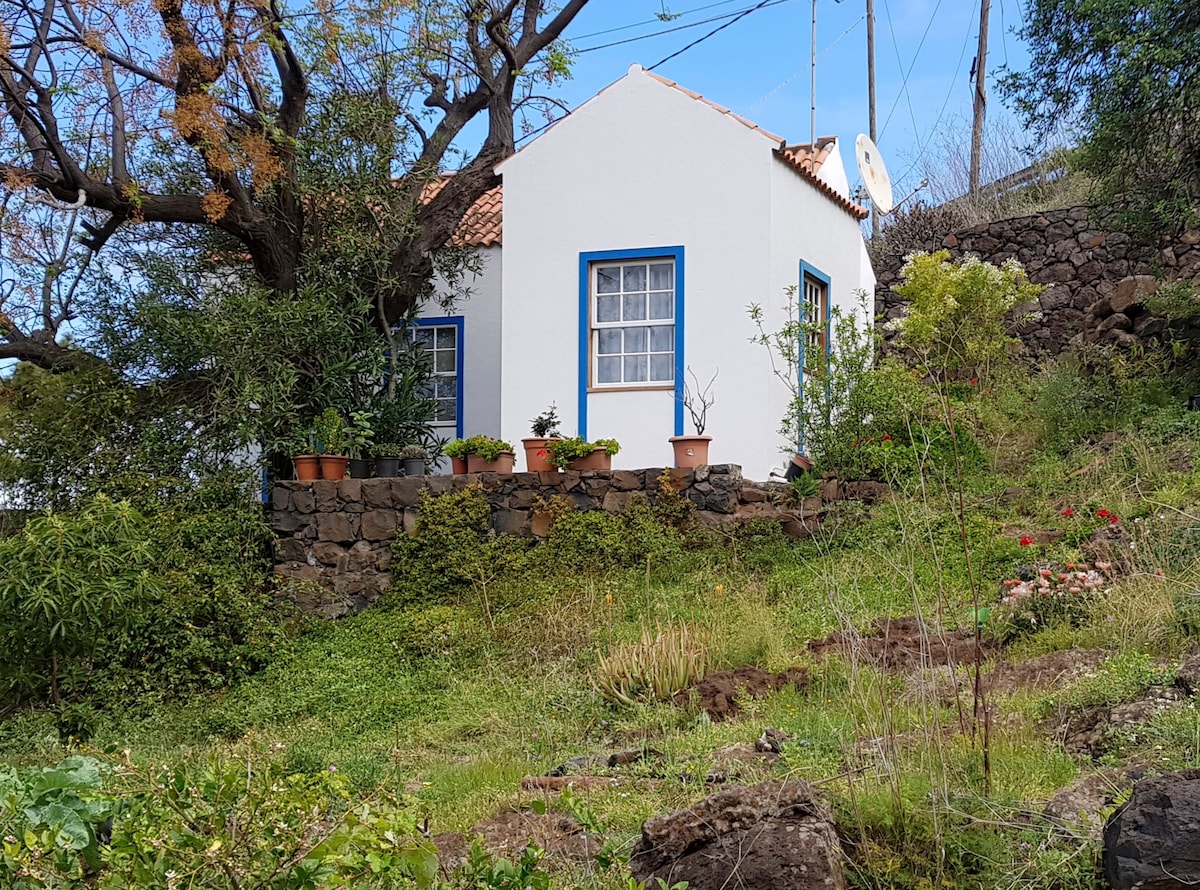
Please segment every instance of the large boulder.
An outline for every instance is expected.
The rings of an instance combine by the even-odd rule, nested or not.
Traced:
[[[658,877],[670,885],[687,880],[689,890],[781,890],[845,890],[840,848],[831,813],[810,784],[799,780],[780,780],[752,786],[731,787],[703,800],[691,808],[647,820],[630,859],[633,876],[651,886]]]
[[[1141,780],[1135,785],[1130,800],[1110,817],[1104,831],[1103,863],[1107,879],[1116,890],[1165,890],[1200,884],[1200,769],[1188,769]]]

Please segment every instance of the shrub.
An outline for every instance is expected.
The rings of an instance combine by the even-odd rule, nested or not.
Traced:
[[[707,647],[700,633],[691,625],[684,624],[645,631],[637,643],[620,645],[601,661],[595,670],[595,683],[602,696],[613,703],[632,705],[639,701],[665,701],[705,677],[710,665]]]
[[[683,552],[682,534],[670,523],[684,514],[675,501],[666,500],[662,514],[641,500],[634,500],[625,513],[611,514],[601,510],[578,511],[569,502],[559,501],[547,507],[555,514],[543,540],[533,553],[534,563],[539,570],[551,574],[564,572],[595,573],[644,566],[648,557],[655,563],[667,563]]]
[[[998,267],[972,256],[951,262],[949,251],[942,250],[931,254],[920,252],[909,256],[902,270],[903,282],[894,289],[908,302],[907,312],[898,324],[902,345],[917,354],[923,364],[942,379],[966,376],[983,379],[1006,363],[1014,339],[1007,332],[1006,322],[1014,309],[1037,298],[1044,288],[1029,283],[1020,264],[1011,259]]]

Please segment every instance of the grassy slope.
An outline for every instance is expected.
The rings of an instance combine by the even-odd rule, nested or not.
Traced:
[[[1192,469],[1193,422],[1168,410],[1108,448],[1035,451],[1032,416],[1012,397],[979,412],[989,467],[966,481],[964,525],[955,518],[955,494],[934,481],[917,484],[869,511],[851,506],[814,541],[743,540],[643,569],[544,580],[491,591],[494,631],[469,590],[455,603],[428,609],[375,611],[309,632],[260,675],[223,694],[171,706],[148,706],[101,715],[90,744],[105,751],[131,750],[135,759],[195,758],[251,740],[280,745],[291,769],[316,772],[335,764],[363,792],[383,783],[405,788],[430,813],[433,830],[464,830],[501,809],[528,802],[517,783],[576,755],[610,751],[649,741],[666,759],[635,782],[585,797],[615,839],[630,843],[642,819],[705,795],[702,778],[715,748],[753,740],[768,723],[795,737],[784,758],[787,774],[823,782],[851,839],[856,882],[872,886],[1089,886],[1095,847],[1056,836],[1030,816],[1054,791],[1096,765],[1074,761],[1035,725],[1056,699],[1069,702],[1070,689],[994,703],[990,788],[985,786],[979,742],[957,732],[960,712],[924,685],[833,659],[813,667],[813,682],[806,692],[786,691],[750,704],[739,721],[719,724],[664,703],[615,710],[594,693],[589,674],[602,654],[653,625],[689,620],[709,630],[721,662],[778,668],[810,662],[803,643],[849,625],[865,629],[875,617],[919,613],[953,628],[971,616],[972,576],[986,605],[1020,562],[1078,560],[1101,507],[1118,512],[1134,548],[1117,553],[1128,573],[1081,627],[1057,626],[1022,641],[1013,652],[1025,657],[1077,645],[1108,647],[1123,657],[1178,656],[1188,642],[1175,613],[1177,595],[1194,593],[1200,540],[1194,531],[1200,478]],[[1134,756],[1167,766],[1200,765],[1194,709],[1162,719],[1118,749],[1112,760]],[[0,725],[0,759],[18,763],[50,763],[64,753],[49,715],[25,713]],[[1117,698],[1140,685],[1142,674],[1118,669],[1087,679],[1091,699]],[[861,757],[856,742],[903,733],[906,742],[885,758]],[[1055,544],[1022,548],[1016,541],[1020,530],[1060,529],[1067,534]],[[619,886],[618,876],[576,876],[562,886]],[[969,572],[959,537],[965,527],[971,558]]]

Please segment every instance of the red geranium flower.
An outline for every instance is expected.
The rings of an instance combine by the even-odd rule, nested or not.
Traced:
[[[971,386],[977,386],[978,384],[978,379],[976,378],[972,378],[969,382]]]
[[[1068,518],[1072,517],[1075,513],[1073,508],[1068,507],[1061,512],[1061,515]]]
[[[1114,513],[1109,515],[1110,524],[1115,524],[1119,522],[1119,516]]]
[[[1111,515],[1109,510],[1105,509],[1098,510],[1096,515],[1100,518],[1106,518]]]
[[[881,438],[882,441],[890,441],[893,437],[889,434],[885,433]]]
[[[1032,545],[1034,542],[1032,537],[1028,536],[1023,536],[1019,542],[1020,546],[1025,547]]]

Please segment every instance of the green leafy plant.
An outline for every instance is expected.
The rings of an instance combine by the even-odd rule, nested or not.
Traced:
[[[544,438],[561,436],[558,428],[560,421],[557,414],[556,406],[552,403],[547,410],[536,416],[531,422],[531,431],[534,438]]]
[[[428,453],[424,446],[417,444],[411,444],[405,446],[399,450],[399,456],[401,460],[423,460],[427,458]]]
[[[474,890],[550,890],[551,875],[540,867],[545,852],[530,843],[514,861],[494,857],[484,849],[477,837],[472,843],[467,860],[455,885]]]
[[[371,452],[373,456],[381,458],[399,458],[405,446],[399,444],[394,442],[382,442],[372,445]]]
[[[554,441],[547,443],[548,461],[553,465],[560,468],[566,467],[574,459],[587,457],[599,449],[604,449],[610,457],[619,453],[620,447],[616,439],[599,439],[589,442],[577,436]]]
[[[6,698],[21,699],[46,692],[54,703],[62,699],[63,687],[84,683],[95,667],[95,658],[106,636],[127,626],[142,604],[150,598],[158,581],[152,573],[156,558],[144,519],[130,504],[98,496],[75,514],[47,513],[29,520],[20,534],[0,540],[0,643],[0,674]]]
[[[444,454],[448,457],[454,459],[464,459],[471,453],[469,444],[470,440],[464,439],[456,439],[446,443],[442,449]]]
[[[346,453],[348,442],[346,425],[344,420],[335,408],[327,407],[316,420],[314,424],[314,432],[320,447],[321,453],[331,455],[341,455]]]
[[[509,443],[497,438],[485,437],[476,437],[473,452],[487,462],[491,463],[498,459],[502,453],[513,453],[513,446]]]
[[[371,411],[352,411],[350,420],[345,429],[345,438],[350,456],[356,458],[362,458],[371,452],[371,445],[374,437],[373,420],[374,416]]]
[[[601,660],[594,672],[594,679],[597,689],[604,698],[615,703],[630,706],[640,701],[665,701],[704,677],[711,665],[706,644],[700,631],[692,625],[680,624],[645,631],[637,642],[619,646]]]

